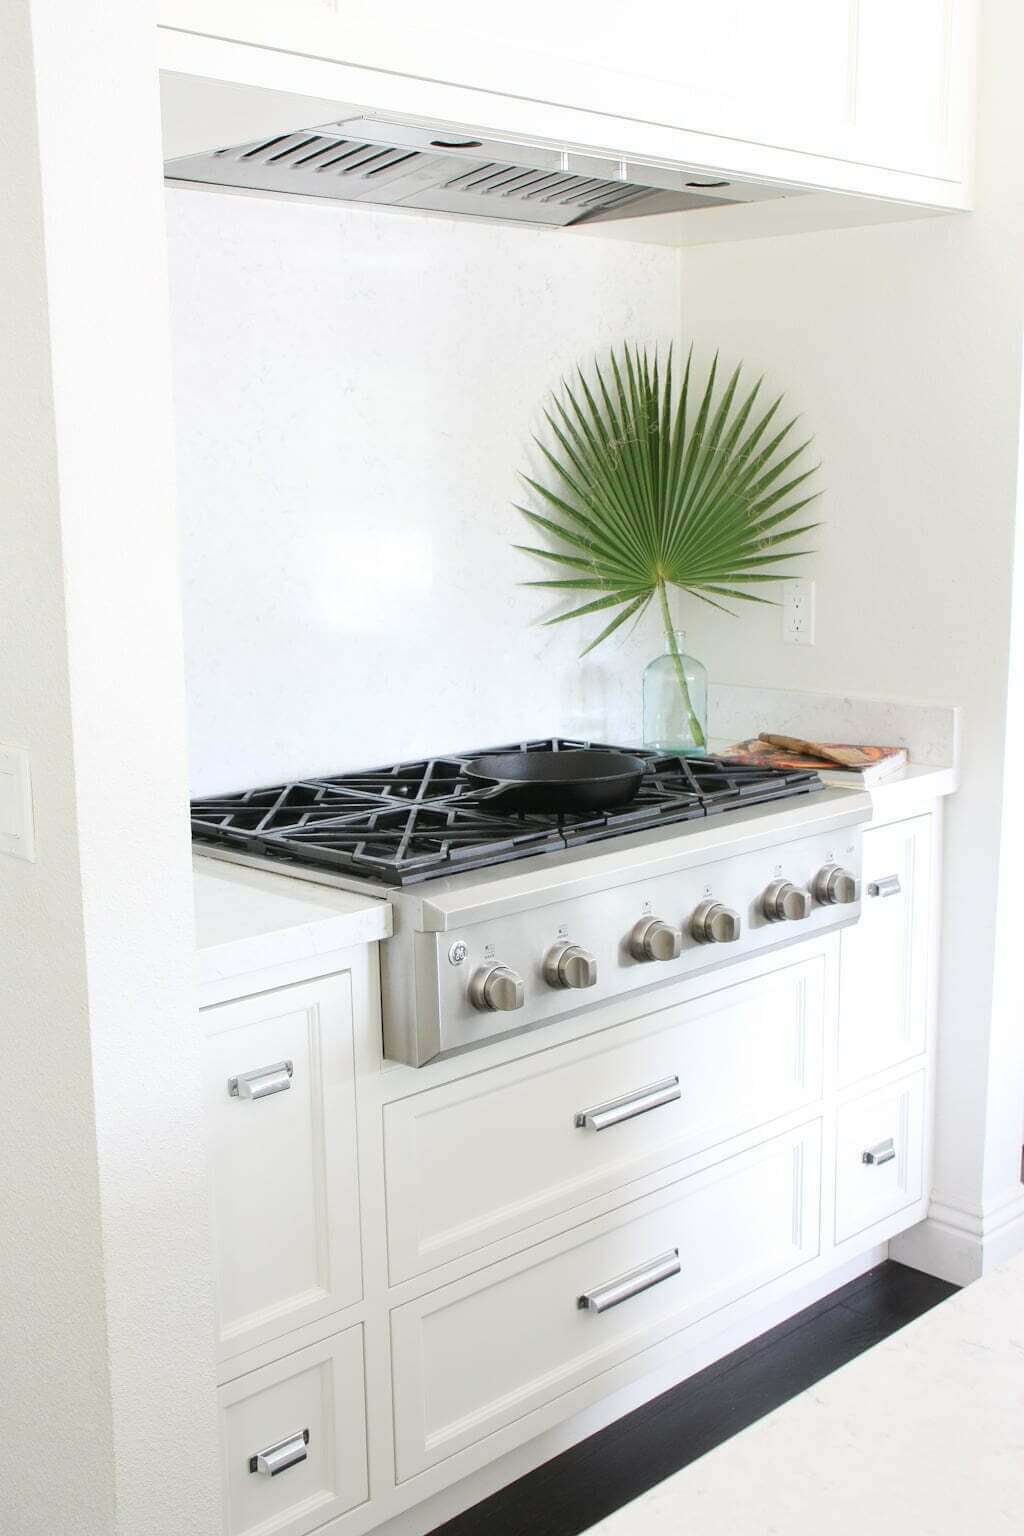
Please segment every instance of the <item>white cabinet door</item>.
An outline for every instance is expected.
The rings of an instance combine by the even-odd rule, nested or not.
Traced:
[[[837,1115],[835,1238],[837,1244],[860,1233],[917,1201],[922,1195],[925,1080],[923,1071],[913,1076],[843,1105]]]
[[[917,174],[958,179],[961,175],[976,0],[775,0],[653,0],[642,9],[570,0],[556,6],[532,0],[499,7],[458,0],[432,11],[410,0],[395,0],[386,7],[362,0],[159,0],[161,24],[412,77],[700,133]]]
[[[929,937],[931,818],[924,816],[866,831],[863,843],[863,888],[861,917],[857,925],[842,931],[840,956],[840,1018],[838,1052],[838,1080],[844,1085],[920,1054],[925,1049],[927,1029],[927,973]]]
[[[628,1024],[389,1104],[383,1112],[391,1279],[397,1281],[484,1247],[507,1235],[527,1230],[604,1193],[808,1104],[820,1095],[827,960],[820,954],[694,1000],[656,1008]]]
[[[362,1327],[355,1327],[248,1374],[222,1388],[219,1395],[226,1507],[225,1529],[229,1536],[301,1536],[368,1499],[368,1483]]]
[[[203,1012],[206,1111],[210,1141],[220,1357],[233,1356],[360,1299],[361,1281],[353,1061],[351,977],[345,973],[210,1008]]]
[[[644,1374],[643,1350],[810,1260],[819,1252],[820,1122],[816,1121],[683,1180],[616,1213],[400,1307],[391,1313],[397,1478],[406,1479],[586,1383],[596,1382],[602,1373],[629,1360],[634,1374]]]

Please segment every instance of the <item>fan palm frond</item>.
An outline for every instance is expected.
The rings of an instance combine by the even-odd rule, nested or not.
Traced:
[[[552,441],[534,440],[553,478],[550,485],[523,475],[542,508],[517,507],[548,543],[515,547],[556,567],[559,575],[526,584],[586,599],[546,621],[552,624],[610,614],[584,655],[654,603],[658,607],[697,745],[705,745],[691,706],[669,605],[670,587],[729,612],[721,599],[766,602],[761,586],[793,576],[777,567],[810,552],[793,544],[818,525],[798,517],[821,494],[807,486],[819,465],[799,466],[812,440],[792,441],[798,417],[779,423],[782,395],[759,407],[763,379],[740,391],[741,365],[719,386],[717,354],[699,391],[695,380],[691,347],[678,388],[674,385],[671,347],[662,370],[658,353],[625,346],[587,379],[581,367],[544,411]]]

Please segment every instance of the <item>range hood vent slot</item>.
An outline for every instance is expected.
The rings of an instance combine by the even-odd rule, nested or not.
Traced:
[[[691,210],[784,195],[788,189],[713,182],[714,193],[694,184],[695,169],[645,166],[538,145],[505,143],[468,137],[458,131],[360,119],[273,136],[253,143],[216,149],[166,162],[165,173],[171,180],[328,200],[385,205],[539,226],[559,227],[638,215]]]

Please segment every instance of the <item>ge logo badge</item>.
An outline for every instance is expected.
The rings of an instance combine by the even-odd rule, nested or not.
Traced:
[[[448,956],[449,960],[452,965],[460,965],[466,960],[468,953],[468,946],[462,941],[455,941],[449,949]]]

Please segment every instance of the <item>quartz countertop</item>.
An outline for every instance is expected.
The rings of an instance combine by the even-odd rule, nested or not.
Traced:
[[[1024,1515],[1024,1256],[964,1290],[592,1528],[588,1536],[640,1536],[684,1532],[702,1536],[864,1536],[864,1532],[957,1536],[972,1530],[991,1536],[1021,1532]]]
[[[868,787],[877,815],[887,817],[899,815],[906,809],[907,814],[912,814],[922,803],[953,793],[958,786],[958,773],[955,767],[910,763],[905,767],[878,783]],[[825,774],[826,782],[839,783],[838,779],[831,779]]]
[[[358,894],[197,855],[193,860],[199,983],[203,984],[384,939],[391,934],[392,909],[385,898]]]

